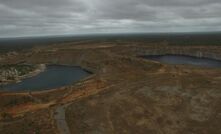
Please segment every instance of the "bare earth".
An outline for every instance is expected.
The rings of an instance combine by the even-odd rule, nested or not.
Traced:
[[[24,53],[17,53],[16,55],[0,56],[5,57],[0,60],[0,64],[8,64],[17,63],[21,61],[28,63],[41,64],[56,64],[77,65],[94,72],[92,76],[80,81],[76,84],[69,86],[42,92],[24,93],[16,93],[0,92],[0,133],[5,134],[59,134],[136,134],[220,134],[221,130],[220,126],[221,122],[221,69],[217,68],[208,68],[180,65],[166,65],[146,60],[136,57],[145,54],[162,54],[166,53],[177,54],[183,54],[195,56],[201,56],[221,59],[221,47],[215,46],[190,46],[186,47],[176,46],[171,46],[163,44],[143,44],[139,42],[125,43],[121,45],[108,42],[91,44],[88,41],[86,44],[74,45],[70,43],[62,45],[57,45],[35,48]]]

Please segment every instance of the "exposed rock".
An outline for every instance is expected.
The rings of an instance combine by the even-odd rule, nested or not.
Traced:
[[[46,66],[43,64],[39,64],[41,65],[5,65],[0,67],[0,84],[5,84],[13,82],[17,82],[21,80],[22,79],[29,77],[30,77],[39,73],[45,70]]]

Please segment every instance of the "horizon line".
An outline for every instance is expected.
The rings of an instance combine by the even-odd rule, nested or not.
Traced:
[[[148,34],[152,35],[151,34],[155,35],[166,34],[192,34],[209,33],[221,33],[221,31],[192,31],[188,32],[190,31],[186,31],[184,32],[125,32],[115,33],[117,32],[111,33],[90,33],[74,34],[53,34],[37,35],[33,35],[27,36],[29,35],[25,36],[27,35],[21,36],[10,36],[0,37],[0,39],[4,39],[17,38],[33,38],[50,37],[80,37],[93,36],[112,35],[129,35],[138,34],[136,35],[143,34]]]

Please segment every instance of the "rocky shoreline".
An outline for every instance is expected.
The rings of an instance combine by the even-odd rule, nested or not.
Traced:
[[[20,82],[24,79],[29,78],[35,76],[44,71],[45,71],[46,67],[46,65],[44,64],[38,64],[40,65],[36,65],[35,69],[33,71],[27,72],[27,73],[23,75],[19,75],[19,73],[16,69],[12,69],[10,70],[11,69],[4,71],[6,70],[2,71],[2,73],[0,75],[0,85],[6,85],[12,83],[16,83]],[[11,77],[12,79],[9,78]]]

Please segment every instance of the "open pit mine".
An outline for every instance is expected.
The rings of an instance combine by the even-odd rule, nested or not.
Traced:
[[[52,45],[35,47],[27,50],[17,52],[13,54],[1,53],[0,58],[0,129],[0,134],[76,134],[221,134],[221,67],[209,67],[180,64],[169,64],[143,58],[142,56],[151,55],[164,55],[169,54],[191,56],[199,58],[207,58],[219,61],[221,58],[221,46],[216,46],[194,45],[188,46],[170,45],[163,43],[153,43],[129,42],[117,43],[105,41],[101,42],[88,42],[82,43],[64,43],[61,45]],[[20,84],[14,81],[21,81],[42,75],[49,65],[57,65],[82,68],[84,76],[66,85],[59,85],[50,89],[34,90],[28,88],[24,90],[19,91],[7,89],[7,84]],[[54,76],[50,78],[59,78],[59,76]],[[66,77],[69,77],[68,72]]]

